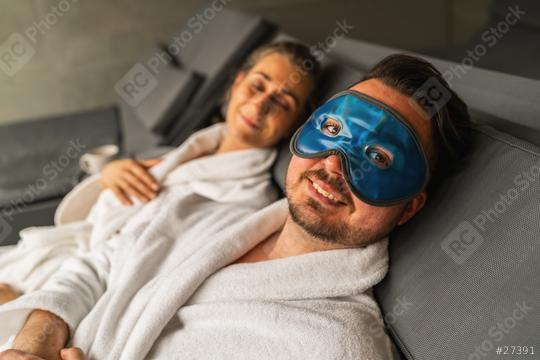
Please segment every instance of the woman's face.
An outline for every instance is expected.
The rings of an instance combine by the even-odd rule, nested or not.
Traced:
[[[308,94],[312,85],[310,77],[300,70],[285,56],[278,53],[270,53],[259,60],[249,71],[240,73],[236,78],[232,86],[227,110],[226,121],[230,135],[241,143],[250,147],[272,147],[280,140],[289,135],[293,126],[302,112],[306,103]]]

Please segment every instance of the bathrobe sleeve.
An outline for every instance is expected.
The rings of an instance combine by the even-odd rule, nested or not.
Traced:
[[[26,294],[15,300],[0,307],[0,321],[3,325],[0,331],[0,344],[6,341],[20,330],[30,312],[35,309],[46,310],[57,315],[67,323],[72,334],[79,323],[89,312],[106,290],[114,254],[117,247],[126,235],[119,234],[106,243],[102,243],[92,251],[71,258],[63,263],[61,267],[44,285],[40,290]]]

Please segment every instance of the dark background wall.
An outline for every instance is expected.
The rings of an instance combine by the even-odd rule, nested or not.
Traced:
[[[148,45],[165,39],[181,26],[204,3],[191,0],[61,0],[69,3],[69,8],[56,18],[53,25],[36,34],[34,46],[35,53],[25,66],[12,77],[0,71],[0,123],[46,115],[86,109],[115,102],[114,84],[132,65]],[[439,1],[425,0],[398,1],[384,0],[264,0],[258,1],[230,0],[227,6],[260,14],[281,27],[284,31],[312,44],[322,40],[331,33],[340,19],[353,26],[348,36],[378,43],[417,51],[465,44],[486,25],[492,0],[443,0]],[[60,0],[0,0],[0,45],[14,33],[26,31],[51,13],[51,6],[59,6]]]

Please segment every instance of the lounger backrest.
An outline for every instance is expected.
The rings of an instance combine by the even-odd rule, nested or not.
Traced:
[[[55,207],[59,201],[80,179],[79,157],[91,149],[104,144],[115,144],[122,148],[121,128],[117,107],[109,107],[95,110],[4,124],[0,126],[0,143],[2,147],[0,158],[0,245],[12,244],[19,240],[18,232],[22,229],[30,226],[51,225]]]
[[[126,149],[128,153],[154,146],[159,143],[170,130],[178,115],[185,112],[204,79],[201,75],[185,67],[178,67],[171,57],[163,47],[156,45],[150,47],[140,58],[133,62],[133,66],[126,73],[116,84],[115,89],[120,107],[123,125],[127,134],[126,141]]]
[[[30,202],[62,195],[75,184],[80,171],[79,166],[79,157],[90,149],[100,145],[121,143],[118,115],[116,108],[113,107],[73,114],[36,119],[5,124],[0,127],[0,144],[2,144],[2,153],[0,157],[0,205],[12,201],[26,199]]]

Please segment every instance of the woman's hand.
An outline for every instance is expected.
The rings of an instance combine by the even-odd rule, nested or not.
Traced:
[[[0,284],[0,305],[4,304],[15,299],[20,296],[20,294],[12,288],[9,284],[1,283]]]
[[[103,188],[111,189],[118,199],[125,205],[132,205],[132,201],[129,199],[129,195],[135,196],[144,202],[148,202],[155,197],[159,189],[159,184],[149,172],[149,168],[161,162],[161,159],[140,160],[142,161],[128,159],[123,160],[116,160],[109,163],[105,166],[101,172],[99,183]]]

